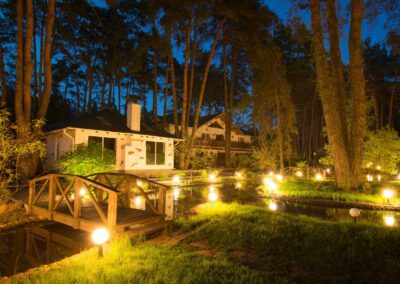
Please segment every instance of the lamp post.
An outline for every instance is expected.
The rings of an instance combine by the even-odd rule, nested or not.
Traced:
[[[392,198],[394,194],[392,190],[390,189],[386,189],[383,191],[383,195],[386,199],[388,204],[389,202],[390,204],[390,199]]]
[[[357,218],[359,217],[361,212],[360,211],[358,208],[351,208],[349,211],[350,216],[353,218],[353,222],[355,223],[357,222]]]
[[[92,234],[92,242],[98,246],[98,258],[103,257],[103,244],[109,240],[109,233],[107,229],[103,228],[98,228],[94,230]]]

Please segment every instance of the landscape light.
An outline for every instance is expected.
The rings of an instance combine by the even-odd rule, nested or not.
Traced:
[[[211,192],[210,192],[208,196],[208,200],[211,202],[213,202],[217,201],[218,197],[217,193],[213,191]]]
[[[241,189],[242,185],[241,182],[237,182],[239,183],[236,183],[236,187],[237,189]]]
[[[141,180],[137,180],[136,184],[137,182],[137,186],[141,187],[143,183],[142,182]]]
[[[107,229],[103,228],[98,228],[94,230],[92,234],[92,240],[94,244],[98,246],[99,250],[98,253],[98,257],[103,257],[103,244],[107,242],[109,239],[109,233]]]
[[[268,184],[268,189],[273,192],[274,192],[278,190],[278,186],[277,183],[276,183],[272,181]]]
[[[381,180],[381,175],[377,175],[377,178],[380,183]]]
[[[367,167],[371,167],[372,166],[372,162],[368,162]]]
[[[212,174],[209,174],[209,181],[211,181],[212,182],[216,180],[216,175],[214,173],[210,173]]]
[[[283,176],[279,174],[276,175],[276,180],[281,181],[283,180]]]
[[[329,175],[331,173],[331,169],[329,168],[327,168],[326,171]]]
[[[384,189],[383,191],[383,195],[387,200],[388,204],[390,200],[394,195],[394,192],[390,189]]]
[[[271,211],[276,211],[277,209],[277,204],[274,202],[270,202],[268,206]]]
[[[263,179],[263,184],[267,186],[268,186],[268,184],[272,182],[270,178],[266,177]]]
[[[367,181],[373,181],[373,176],[368,174],[367,177]]]
[[[315,179],[320,181],[321,179],[322,181],[323,177],[321,173],[318,173],[315,175]]]
[[[394,226],[395,224],[395,219],[393,215],[388,215],[384,216],[384,223],[388,226]]]
[[[243,178],[242,177],[242,176],[241,172],[235,172],[235,177],[239,179]]]
[[[377,170],[381,170],[381,166],[379,164],[376,168]]]
[[[173,192],[173,194],[174,200],[178,200],[179,198],[180,193],[180,189],[178,187],[174,187]]]
[[[209,185],[209,190],[210,192],[214,192],[215,191],[215,187],[211,185],[210,187]]]
[[[175,175],[172,180],[174,184],[179,184],[180,182],[180,177],[177,175]]]
[[[397,179],[400,180],[400,172],[397,176]]]
[[[298,177],[303,177],[303,172],[302,171],[298,171],[294,174]]]
[[[141,196],[136,196],[134,202],[135,202],[135,206],[138,207],[140,207],[142,203],[142,199]]]
[[[79,191],[79,194],[81,197],[85,195],[86,194],[86,190],[83,186]]]
[[[269,176],[274,176],[274,174],[271,170],[269,173]]]
[[[350,216],[352,217],[354,222],[357,222],[357,218],[359,217],[361,212],[360,211],[358,208],[351,208],[349,211]]]

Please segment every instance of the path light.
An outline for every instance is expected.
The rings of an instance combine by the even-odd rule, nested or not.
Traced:
[[[172,180],[174,184],[178,185],[180,182],[180,177],[177,175],[175,175]]]
[[[377,175],[377,179],[380,183],[381,179],[381,175]]]
[[[137,182],[137,186],[141,187],[143,184],[144,183],[140,180],[137,180],[136,184]]]
[[[276,192],[278,189],[278,184],[272,181],[268,184],[268,189],[273,192]]]
[[[242,177],[242,173],[240,172],[235,172],[235,177],[239,179],[243,178]]]
[[[263,179],[263,184],[267,186],[273,181],[269,178],[267,177],[266,177]]]
[[[331,169],[329,168],[327,168],[326,171],[329,175],[331,173]]]
[[[209,180],[210,182],[214,182],[216,179],[216,175],[214,173],[210,173],[212,174],[209,174]]]
[[[372,162],[368,162],[367,167],[371,167],[372,166]]]
[[[92,234],[92,240],[94,244],[98,246],[98,257],[103,257],[103,246],[109,239],[109,233],[107,229],[103,228],[98,228],[94,230]]]
[[[174,200],[178,200],[179,198],[180,193],[180,189],[178,187],[174,187],[173,192],[173,194]]]
[[[395,219],[393,215],[387,215],[385,216],[384,217],[384,221],[385,225],[390,226],[394,226],[395,224]]]
[[[211,202],[213,202],[217,201],[218,197],[217,193],[213,191],[211,193],[211,190],[208,196],[208,200]]]
[[[359,217],[361,212],[360,211],[358,208],[351,208],[349,211],[350,216],[352,217],[354,222],[357,222],[357,218]]]
[[[377,170],[381,170],[381,166],[379,165],[377,166],[376,167]]]
[[[276,180],[281,181],[283,180],[283,176],[279,174],[276,175]]]
[[[237,182],[239,183],[236,183],[236,187],[237,189],[241,189],[242,185],[241,182]]]
[[[388,203],[390,203],[390,199],[394,196],[394,192],[390,189],[384,189],[383,191],[383,195],[387,200]]]
[[[269,173],[269,176],[274,176],[274,174],[271,170]]]
[[[315,176],[315,179],[319,181],[320,181],[324,178],[323,177],[321,173],[317,173]]]
[[[367,176],[367,181],[373,181],[373,176],[369,174]]]
[[[268,206],[271,211],[276,211],[277,209],[277,204],[274,202],[270,202]]]
[[[79,191],[79,194],[82,198],[86,193],[86,188],[82,187]]]
[[[210,187],[209,185],[209,191],[211,192],[215,192],[215,187],[211,185]]]
[[[140,207],[142,203],[142,199],[141,196],[136,196],[134,202],[135,202],[135,206],[138,207]]]
[[[302,171],[298,171],[294,174],[298,177],[303,177],[303,172]]]

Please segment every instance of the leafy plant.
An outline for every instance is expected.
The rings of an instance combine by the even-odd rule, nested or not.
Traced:
[[[191,168],[194,169],[202,169],[214,167],[216,164],[216,154],[210,151],[196,151],[196,153],[193,157],[191,161]]]
[[[77,146],[75,150],[64,155],[60,159],[57,163],[63,169],[63,173],[68,174],[79,175],[84,176],[99,172],[103,172],[108,171],[114,169],[115,165],[115,154],[112,150],[106,149],[102,149],[102,145],[98,143],[93,144],[89,145],[82,144]]]

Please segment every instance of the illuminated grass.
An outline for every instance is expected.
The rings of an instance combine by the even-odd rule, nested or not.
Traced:
[[[303,216],[275,213],[259,207],[234,204],[219,204],[203,207],[197,215],[188,220],[181,220],[177,224],[183,229],[191,229],[195,232],[190,241],[206,240],[210,247],[223,251],[243,250],[259,256],[259,263],[270,270],[288,275],[298,281],[309,283],[310,281],[336,283],[395,283],[400,275],[400,243],[398,239],[400,229],[373,225],[331,222]]]

